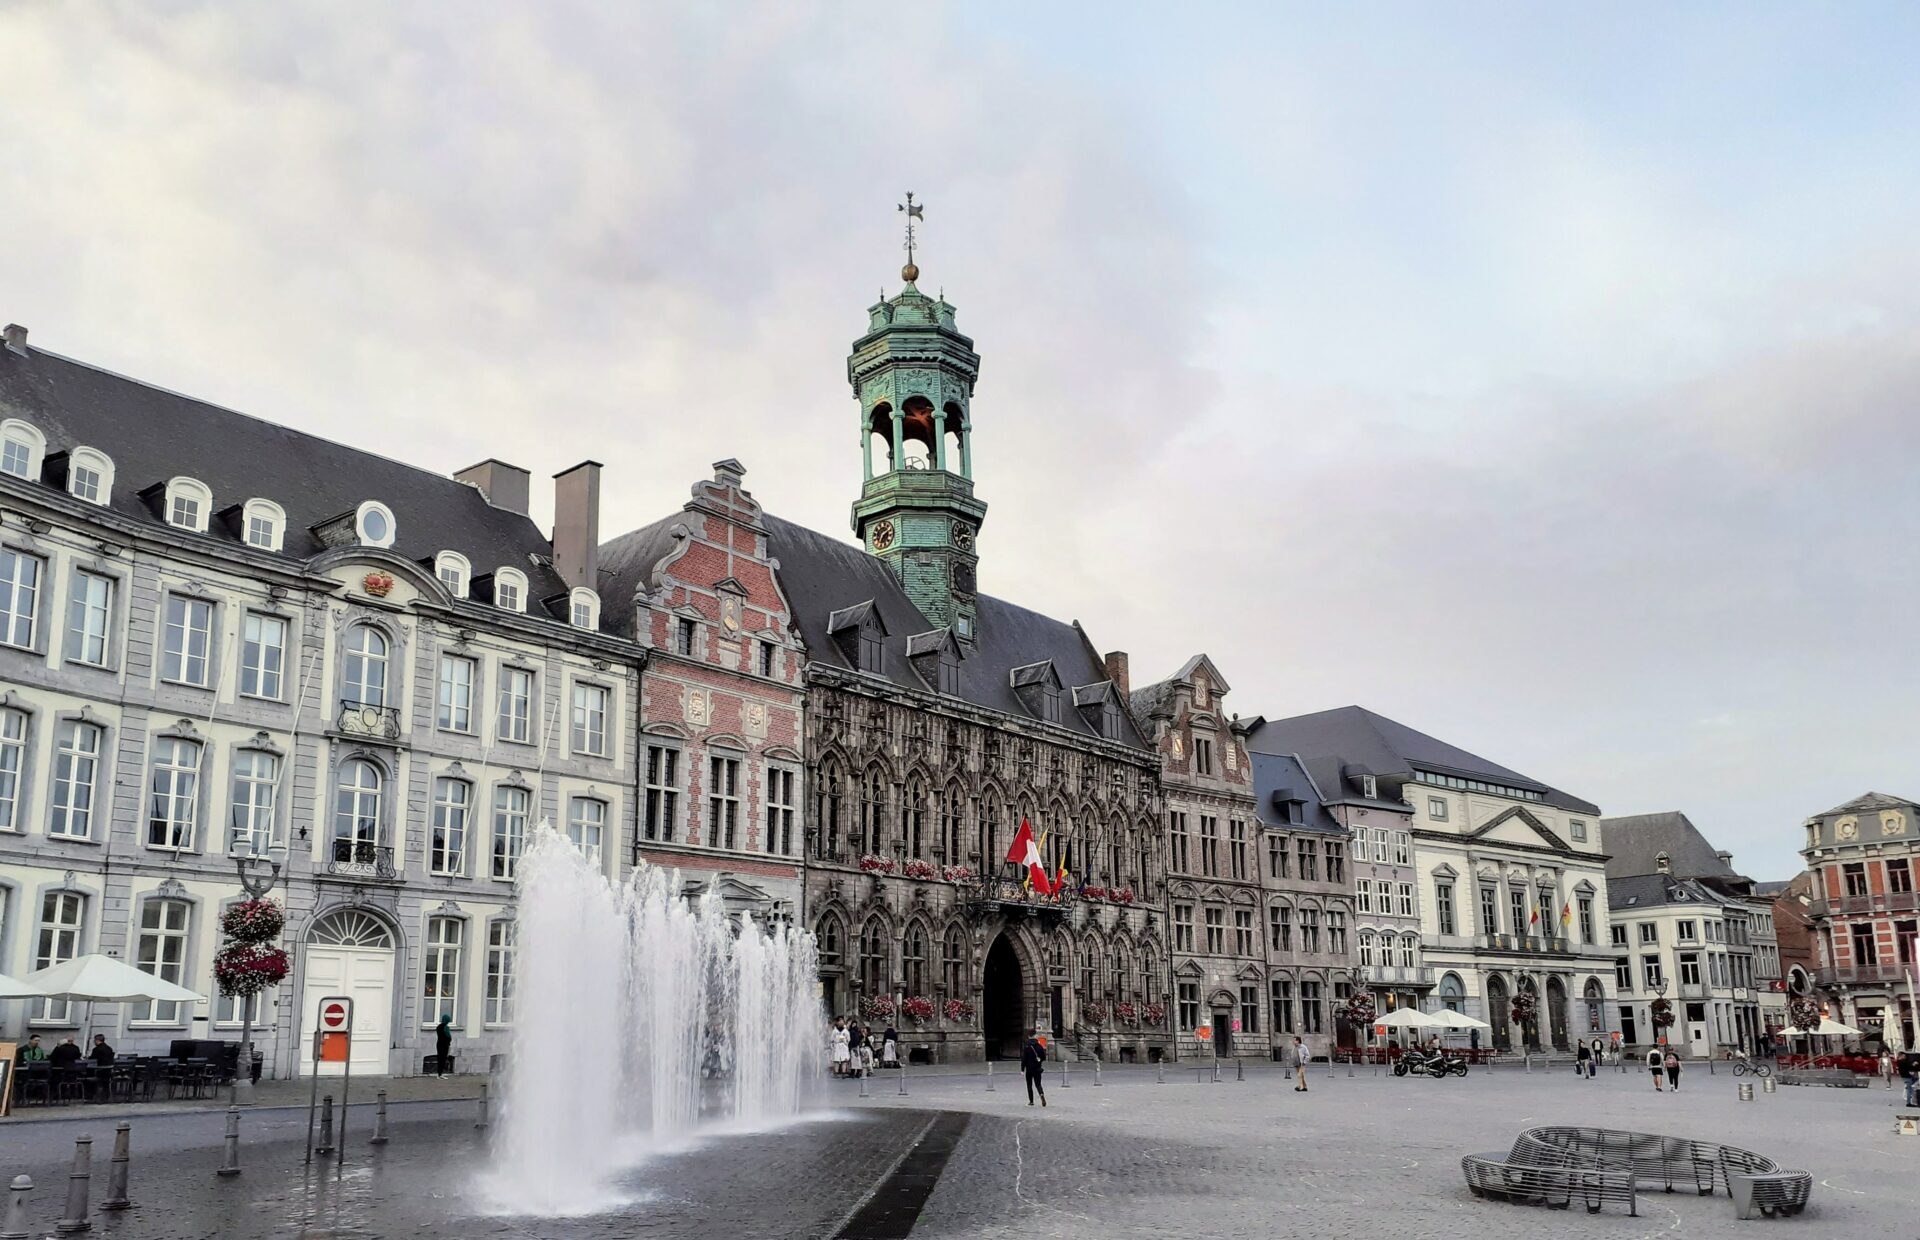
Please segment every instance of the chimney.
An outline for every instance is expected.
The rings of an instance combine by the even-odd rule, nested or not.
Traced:
[[[1107,653],[1104,660],[1105,669],[1109,678],[1123,697],[1130,693],[1129,665],[1128,653],[1121,651]]]
[[[27,356],[27,347],[28,329],[18,324],[7,324],[3,330],[5,348],[21,356]]]
[[[528,515],[530,495],[530,472],[521,468],[490,458],[454,474],[454,479],[475,486],[491,506],[523,515]]]
[[[587,460],[555,476],[553,555],[556,570],[571,588],[585,587],[597,591],[601,462]]]
[[[739,490],[743,484],[745,468],[737,459],[729,458],[713,464],[715,482]]]

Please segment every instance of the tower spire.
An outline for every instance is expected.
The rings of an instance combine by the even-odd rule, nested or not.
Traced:
[[[897,204],[897,210],[904,213],[906,217],[905,242],[904,246],[908,259],[902,270],[902,278],[910,284],[917,280],[919,271],[914,261],[914,255],[916,244],[916,221],[924,221],[924,204],[915,204],[913,192],[906,192],[904,204]]]

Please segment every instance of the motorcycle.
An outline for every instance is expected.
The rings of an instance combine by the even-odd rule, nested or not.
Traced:
[[[1438,1053],[1430,1055],[1420,1051],[1409,1051],[1395,1061],[1392,1071],[1395,1076],[1420,1075],[1441,1079],[1451,1075],[1465,1077],[1468,1073],[1468,1065],[1465,1059]]]

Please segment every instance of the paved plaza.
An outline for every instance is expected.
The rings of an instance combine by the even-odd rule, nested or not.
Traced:
[[[782,1131],[719,1136],[638,1162],[623,1186],[630,1204],[594,1217],[546,1221],[485,1212],[489,1133],[475,1130],[473,1102],[422,1102],[395,1106],[392,1143],[369,1147],[369,1111],[353,1114],[342,1161],[301,1168],[305,1111],[262,1108],[246,1115],[245,1173],[218,1179],[220,1113],[135,1116],[131,1212],[95,1216],[95,1233],[132,1240],[277,1237],[839,1237],[918,1237],[1307,1236],[1349,1235],[1360,1229],[1415,1240],[1425,1237],[1711,1237],[1799,1231],[1906,1239],[1920,1235],[1914,1216],[1920,1139],[1895,1136],[1888,1091],[1785,1088],[1740,1104],[1732,1076],[1690,1070],[1678,1095],[1654,1094],[1644,1073],[1607,1071],[1590,1083],[1565,1070],[1477,1072],[1465,1080],[1396,1079],[1368,1068],[1317,1069],[1304,1095],[1278,1070],[1258,1064],[1238,1082],[1230,1065],[1217,1085],[1192,1069],[1109,1069],[1097,1089],[1085,1069],[1049,1074],[1051,1107],[1029,1108],[1015,1074],[997,1073],[993,1092],[979,1073],[915,1073],[901,1098],[896,1077],[876,1076],[864,1101],[852,1083],[831,1082],[824,1110]],[[1733,1142],[1814,1172],[1814,1202],[1799,1220],[1737,1222],[1729,1198],[1643,1193],[1638,1216],[1543,1211],[1470,1198],[1457,1167],[1461,1154],[1505,1148],[1522,1126],[1571,1122]],[[113,1116],[0,1122],[0,1174],[33,1176],[32,1235],[48,1234],[59,1215],[74,1135],[96,1138],[94,1202],[102,1198]]]

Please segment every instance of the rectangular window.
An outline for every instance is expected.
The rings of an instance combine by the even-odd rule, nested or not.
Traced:
[[[1372,913],[1372,896],[1373,884],[1371,879],[1357,879],[1356,884],[1356,908],[1359,913]]]
[[[1312,839],[1302,838],[1297,841],[1298,878],[1302,881],[1318,881],[1318,842]]]
[[[88,502],[99,503],[101,499],[103,476],[100,471],[81,464],[71,464],[69,476],[69,488],[71,494]]]
[[[274,520],[268,516],[256,513],[248,516],[246,523],[246,540],[249,545],[261,549],[274,550]]]
[[[283,696],[283,674],[288,628],[288,622],[280,617],[248,612],[243,623],[243,643],[240,678],[240,694],[277,700]]]
[[[1409,917],[1414,916],[1414,905],[1413,886],[1409,883],[1400,883],[1398,887],[1398,911],[1400,916]]]
[[[1843,866],[1845,893],[1848,897],[1862,897],[1868,895],[1868,887],[1864,863],[1850,863]]]
[[[74,571],[71,581],[68,608],[68,631],[66,657],[68,661],[94,666],[107,666],[110,653],[109,637],[114,587],[113,578],[83,571]]]
[[[519,858],[523,850],[532,796],[526,788],[503,786],[495,790],[490,866],[491,878],[508,881],[515,877]]]
[[[1920,923],[1911,920],[1894,922],[1894,931],[1897,961],[1904,966],[1911,966],[1915,960],[1916,939],[1920,939]]]
[[[1190,904],[1174,904],[1174,946],[1177,951],[1190,952],[1194,950],[1194,907]]]
[[[1444,798],[1434,797],[1428,797],[1428,809],[1429,817],[1436,821],[1446,821],[1448,817],[1448,803]]]
[[[1658,943],[1657,923],[1648,922],[1638,924],[1638,940],[1641,945],[1653,945]]]
[[[1171,867],[1174,873],[1191,873],[1190,862],[1190,842],[1187,817],[1184,813],[1170,812],[1169,816],[1170,836]]]
[[[759,674],[763,677],[771,678],[774,676],[775,648],[772,642],[763,641],[758,644]]]
[[[1283,904],[1270,907],[1269,914],[1270,946],[1272,950],[1283,952],[1292,952],[1291,909]]]
[[[1454,891],[1452,883],[1437,883],[1435,888],[1436,914],[1439,934],[1451,936],[1456,934],[1456,921],[1454,907]]]
[[[26,762],[26,742],[27,718],[24,712],[4,708],[0,713],[0,831],[19,831],[23,829],[22,780]]]
[[[502,667],[500,679],[498,730],[500,740],[528,744],[531,734],[530,725],[534,678],[533,671],[512,667]]]
[[[60,723],[56,736],[53,792],[49,836],[77,839],[90,839],[98,761],[103,733],[97,725],[71,720]]]
[[[1345,847],[1343,843],[1328,840],[1325,847],[1326,877],[1328,882],[1340,884],[1345,883]]]
[[[1410,835],[1405,832],[1395,832],[1393,835],[1395,864],[1403,866],[1411,864],[1410,847]]]
[[[253,855],[265,857],[275,843],[275,806],[278,771],[278,756],[258,750],[241,749],[234,751],[230,802],[229,849],[233,849],[239,841],[246,840]]]
[[[1616,957],[1614,963],[1617,990],[1628,991],[1633,990],[1632,981],[1631,961],[1629,957]]]
[[[0,443],[0,472],[28,479],[31,475],[32,447],[18,438],[9,438]]]
[[[651,745],[647,747],[646,792],[643,829],[645,839],[671,843],[675,837],[679,808],[678,772],[680,755],[679,750],[663,746]]]
[[[766,774],[766,818],[763,844],[766,852],[789,856],[793,854],[793,829],[796,810],[794,769],[769,765]],[[950,846],[949,862],[959,855],[957,846]]]
[[[190,905],[182,900],[148,899],[142,907],[137,949],[137,967],[142,971],[176,985],[185,985],[184,968]],[[181,1003],[172,1001],[144,1001],[132,1005],[129,1013],[131,1021],[170,1024],[181,1024]]]
[[[1612,924],[1610,928],[1611,944],[1616,947],[1624,947],[1628,945],[1629,938],[1627,926],[1620,924]]]
[[[1344,956],[1347,952],[1347,918],[1345,912],[1336,910],[1327,910],[1327,927],[1328,949],[1330,954]]]
[[[1376,862],[1383,863],[1389,861],[1389,840],[1390,832],[1384,829],[1380,829],[1374,832],[1374,858]]]
[[[434,781],[429,858],[430,873],[439,876],[463,876],[465,869],[465,846],[467,841],[471,814],[472,786],[463,780],[441,777]]]
[[[1479,911],[1482,933],[1491,935],[1501,933],[1498,918],[1496,889],[1490,885],[1482,885],[1479,889]]]
[[[35,971],[52,967],[76,958],[80,953],[87,897],[76,892],[54,891],[45,894],[42,899],[40,923],[36,938],[33,967]],[[70,1023],[72,1001],[57,999],[43,999],[34,1004],[32,1019],[36,1022],[62,1024]]]
[[[1216,907],[1207,907],[1205,911],[1206,949],[1209,954],[1224,954],[1225,948],[1224,910]]]
[[[1270,984],[1274,1029],[1276,1033],[1291,1034],[1295,1032],[1292,990],[1292,982],[1286,979],[1273,979]]]
[[[572,705],[572,750],[576,754],[606,757],[606,735],[610,696],[608,689],[598,685],[577,683],[573,686]]]
[[[1596,926],[1593,901],[1591,897],[1581,896],[1577,902],[1577,910],[1582,942],[1590,945],[1595,943]]]
[[[1587,824],[1582,820],[1572,819],[1569,823],[1571,838],[1574,842],[1583,843],[1588,840],[1588,831]]]
[[[1509,888],[1509,898],[1512,933],[1517,936],[1523,936],[1531,933],[1525,893],[1522,888]]]
[[[441,655],[437,688],[437,726],[442,730],[465,733],[472,732],[472,707],[478,665],[474,659],[453,655]]]
[[[1231,876],[1236,879],[1244,880],[1249,878],[1248,863],[1247,825],[1245,821],[1236,819],[1230,821],[1229,827],[1230,863]]]
[[[1696,922],[1690,919],[1682,919],[1676,922],[1676,937],[1678,941],[1685,942],[1697,941]]]
[[[1181,1031],[1190,1032],[1198,1027],[1200,1016],[1199,988],[1197,983],[1182,982],[1177,985],[1177,1003],[1179,1027]]]
[[[570,800],[567,823],[568,838],[587,860],[598,869],[602,862],[607,812],[607,803],[593,798],[576,797]]]
[[[1243,985],[1239,988],[1240,998],[1240,1025],[1239,1032],[1249,1034],[1258,1034],[1260,1030],[1260,1012],[1257,986]]]
[[[1875,928],[1870,924],[1854,924],[1851,928],[1853,963],[1856,968],[1878,966],[1877,954]]]
[[[1251,956],[1254,952],[1255,937],[1254,932],[1254,913],[1250,910],[1235,909],[1234,916],[1236,953],[1241,956]]]
[[[1910,861],[1906,859],[1897,859],[1886,862],[1887,887],[1890,894],[1910,894],[1914,889]]]
[[[684,656],[692,656],[695,632],[695,623],[692,619],[680,618],[676,621],[674,648],[674,652]]]
[[[1212,751],[1212,740],[1205,737],[1195,737],[1194,742],[1194,748],[1195,768],[1197,773],[1203,775],[1209,775],[1213,774]]]
[[[1269,837],[1268,842],[1270,878],[1284,879],[1289,877],[1291,852],[1288,847],[1287,837],[1277,834]]]
[[[1208,876],[1217,876],[1219,872],[1219,825],[1216,817],[1202,815],[1199,819],[1202,866],[1202,872]]]
[[[459,1016],[457,1008],[463,923],[454,917],[431,917],[428,922],[426,945],[422,961],[422,1027],[435,1026],[444,1015],[458,1024]]]
[[[1697,953],[1683,953],[1678,956],[1679,978],[1681,986],[1699,986],[1701,982],[1700,960]]]
[[[1299,923],[1301,950],[1306,953],[1316,954],[1320,951],[1319,912],[1313,909],[1301,909]]]
[[[1663,980],[1664,976],[1660,958],[1655,953],[1642,956],[1643,974],[1646,989],[1650,991],[1656,990]]]
[[[1317,981],[1302,981],[1300,985],[1300,997],[1302,1032],[1308,1034],[1317,1034],[1323,1032],[1323,1015],[1321,999],[1322,985]]]
[[[513,1018],[513,998],[517,927],[514,921],[502,917],[489,923],[486,968],[486,985],[484,1023],[491,1026],[511,1025]]]
[[[147,843],[149,847],[189,851],[193,846],[201,748],[198,743],[174,738],[163,737],[155,740],[152,751]]]
[[[709,847],[736,848],[739,804],[738,787],[739,760],[732,758],[715,756],[710,759],[708,792],[709,806],[708,826],[706,842]]]
[[[206,688],[210,683],[210,652],[212,641],[213,603],[207,600],[169,594],[166,599],[161,677],[167,681]]]
[[[44,565],[41,559],[10,548],[0,547],[0,643],[29,649],[33,647],[36,633],[38,604]]]

